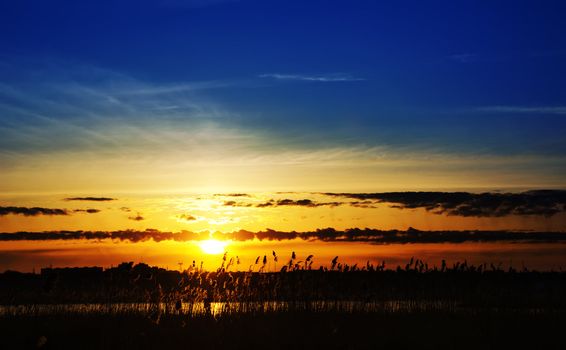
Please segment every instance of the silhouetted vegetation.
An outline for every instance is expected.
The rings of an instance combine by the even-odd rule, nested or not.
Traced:
[[[288,348],[292,344],[302,347],[357,348],[403,348],[415,346],[422,348],[502,348],[561,344],[559,326],[565,319],[566,273],[507,269],[492,265],[471,266],[465,262],[431,267],[422,261],[413,259],[405,265],[389,269],[383,264],[347,265],[334,258],[328,267],[313,269],[313,255],[300,259],[293,253],[287,263],[274,252],[269,256],[261,256],[245,271],[230,271],[241,267],[237,258],[223,257],[221,265],[216,271],[204,271],[195,261],[182,273],[130,262],[108,269],[97,267],[69,268],[44,268],[39,275],[7,271],[0,275],[0,328],[7,332],[1,341],[31,347],[41,343],[46,347],[119,348],[248,347]],[[265,272],[270,261],[281,263],[279,272]]]
[[[383,263],[377,266],[368,263],[363,266],[342,264],[335,258],[329,267],[312,270],[312,255],[301,261],[292,258],[281,267],[281,272],[264,272],[268,261],[266,255],[246,271],[234,271],[235,258],[225,259],[218,271],[204,271],[195,262],[183,272],[167,270],[142,264],[123,263],[116,267],[105,269],[98,267],[68,268],[43,268],[40,274],[31,274],[8,271],[0,275],[0,303],[6,305],[14,304],[107,303],[156,301],[163,302],[203,302],[207,300],[212,302],[317,301],[411,302],[417,305],[432,304],[453,308],[465,305],[478,307],[491,306],[503,307],[562,308],[566,306],[566,272],[542,272],[510,269],[506,271],[495,265],[470,266],[466,262],[432,267],[421,261],[412,259],[406,266],[398,266],[390,271]],[[278,259],[276,255],[269,259]]]

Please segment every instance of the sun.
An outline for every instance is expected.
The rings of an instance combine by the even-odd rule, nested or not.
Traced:
[[[211,240],[205,240],[198,243],[199,246],[204,253],[212,255],[216,255],[221,254],[225,252],[225,248],[228,244],[230,242],[225,241],[221,241],[213,239],[209,239]]]

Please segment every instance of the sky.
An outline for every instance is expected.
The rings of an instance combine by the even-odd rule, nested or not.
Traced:
[[[347,205],[275,205],[264,210],[255,206],[270,200],[353,201],[352,196],[338,199],[323,193],[380,193],[413,191],[522,194],[541,189],[566,190],[566,44],[565,1],[424,1],[164,0],[72,1],[8,0],[0,2],[0,231],[159,229],[163,230],[220,231],[273,229],[306,231],[318,228],[440,229],[565,230],[564,193],[551,192],[552,199],[537,199],[537,208],[523,205],[526,197],[496,199],[497,205],[477,205],[480,197],[458,202],[459,213],[450,210],[453,199],[435,198],[432,207],[417,203],[414,197],[399,199],[381,195],[373,199],[379,211]],[[225,205],[231,198],[214,198],[215,194],[250,193],[251,207]],[[93,196],[117,199],[111,203],[64,201],[68,198]],[[64,210],[62,215],[43,212],[28,215],[33,207]],[[195,216],[194,220],[181,220],[181,215]]]
[[[444,188],[563,188],[566,150],[566,82],[561,77],[566,74],[566,26],[562,23],[566,5],[561,1],[245,1],[23,1],[4,1],[0,6],[0,124],[1,190],[6,192],[103,191],[180,190],[195,191],[240,188],[244,190],[352,190]]]

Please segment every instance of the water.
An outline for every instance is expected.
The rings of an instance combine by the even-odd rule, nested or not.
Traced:
[[[173,303],[112,303],[56,304],[0,305],[0,317],[67,315],[155,315],[219,316],[229,314],[262,313],[297,312],[305,312],[372,313],[399,313],[422,312],[465,312],[470,313],[482,311],[476,307],[467,307],[452,301],[415,301],[397,300],[368,302],[356,301],[322,301],[297,302],[279,301],[247,302],[216,302],[208,303],[202,302],[182,303],[179,309]],[[548,312],[541,308],[524,308],[522,312],[531,313]],[[488,308],[492,311],[497,311],[497,308]]]

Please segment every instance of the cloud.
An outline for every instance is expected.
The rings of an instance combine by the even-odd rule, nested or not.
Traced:
[[[178,218],[187,221],[195,221],[198,219],[194,216],[189,214],[182,214],[178,216]]]
[[[196,154],[200,153],[199,145],[206,145],[213,135],[216,142],[236,137],[238,133],[234,131],[226,135],[216,129],[222,124],[227,129],[233,129],[234,125],[225,125],[236,115],[221,108],[218,104],[195,94],[201,90],[221,88],[235,85],[231,83],[212,81],[186,81],[165,84],[142,81],[117,72],[90,66],[54,63],[44,67],[39,63],[40,67],[35,74],[27,74],[30,68],[24,65],[15,65],[23,78],[16,81],[0,81],[0,112],[3,116],[0,123],[0,156],[13,155],[21,159],[21,155],[64,153],[91,153],[104,152],[106,157],[127,153],[142,156],[151,150],[158,155],[165,149],[171,150],[173,144],[184,150],[194,149]]]
[[[137,221],[141,221],[145,219],[139,212],[136,216],[129,216],[128,219],[130,220]]]
[[[309,199],[291,200],[293,199],[282,199],[277,201],[271,200],[262,204],[258,204],[257,207],[266,206],[294,206],[311,207],[330,206],[334,207],[335,206],[339,206],[345,203],[341,202],[325,202],[321,203],[315,202]]]
[[[566,211],[566,191],[560,190],[535,190],[519,193],[482,193],[456,192],[395,192],[373,193],[321,193],[327,196],[349,198],[367,201],[372,200],[378,203],[392,203],[394,208],[403,209],[412,209],[423,208],[435,214],[444,214],[452,216],[475,217],[500,217],[512,215],[524,216],[533,215],[550,217],[558,213]]]
[[[226,3],[233,3],[241,1],[239,0],[162,0],[159,4],[166,7],[185,8],[203,8],[207,7],[221,4]]]
[[[566,232],[560,232],[470,231],[423,231],[412,228],[405,230],[385,230],[353,228],[341,231],[329,228],[300,232],[293,231],[289,232],[268,229],[256,232],[241,230],[228,233],[213,233],[214,238],[237,241],[264,240],[279,241],[300,239],[306,241],[341,242],[363,242],[375,244],[439,243],[486,242],[494,242],[503,241],[507,242],[544,243],[566,242]],[[165,232],[152,229],[141,231],[130,230],[114,231],[66,231],[32,232],[0,233],[0,241],[24,241],[79,240],[112,240],[127,241],[135,243],[151,240],[158,242],[169,240],[183,242],[210,239],[211,234],[207,232],[192,232],[188,231],[174,232]]]
[[[35,216],[44,215],[48,216],[63,215],[70,215],[70,213],[84,213],[91,214],[98,213],[102,210],[90,208],[86,209],[77,209],[73,210],[63,209],[50,208],[34,207],[0,207],[0,216],[10,215],[10,214],[14,215]]]
[[[16,215],[33,216],[46,215],[50,216],[57,215],[68,215],[68,211],[65,209],[57,209],[37,207],[16,207],[11,206],[7,207],[0,207],[0,216],[11,215],[9,214]]]
[[[264,208],[268,207],[289,206],[314,207],[329,206],[333,207],[338,206],[345,204],[344,202],[325,202],[321,203],[313,201],[309,199],[291,200],[293,199],[283,199],[277,200],[271,199],[262,203],[256,204],[232,201],[226,201],[222,204],[225,206],[240,207],[251,207]]]
[[[72,212],[79,212],[92,214],[97,213],[98,213],[102,210],[96,209],[88,208],[90,209],[77,209]]]
[[[214,171],[216,183],[249,185],[256,191],[281,186],[291,188],[300,177],[302,189],[318,188],[326,184],[340,190],[368,187],[377,182],[384,188],[397,188],[399,182],[410,188],[432,187],[440,181],[451,187],[474,186],[563,186],[564,179],[559,176],[565,166],[562,137],[529,138],[531,142],[490,142],[487,136],[478,148],[469,138],[447,137],[444,131],[430,130],[419,122],[410,129],[417,133],[394,138],[397,123],[345,123],[333,117],[328,123],[319,118],[261,116],[264,112],[242,113],[225,107],[217,95],[208,96],[203,90],[221,88],[224,83],[180,81],[167,83],[137,79],[131,76],[94,67],[79,66],[65,62],[58,64],[46,59],[49,65],[33,64],[38,69],[22,67],[15,61],[14,68],[21,79],[3,80],[0,85],[0,190],[31,192],[83,191],[103,183],[107,191],[137,191],[150,185],[165,190],[181,187],[189,181],[194,191],[209,182],[207,173]],[[266,74],[267,79],[304,79],[312,81],[338,81],[358,78],[347,75]],[[258,183],[255,174],[264,174]],[[499,147],[502,143],[510,147]]]
[[[115,198],[105,197],[68,197],[70,198],[66,198],[63,200],[70,201],[111,201],[116,200]]]
[[[358,201],[348,202],[347,204],[353,207],[362,208],[377,208],[376,203],[372,201],[368,200],[363,200],[365,201]]]
[[[477,61],[478,60],[478,56],[477,54],[469,53],[462,53],[458,54],[448,55],[448,59],[461,63],[472,63]]]
[[[543,114],[566,115],[566,106],[534,106],[530,107],[526,106],[486,106],[477,108],[476,110],[481,112],[498,113],[506,113],[535,114]]]
[[[214,196],[231,197],[252,197],[249,194],[245,193],[229,193],[227,194],[214,194]]]
[[[250,203],[245,203],[233,201],[226,201],[222,204],[225,206],[238,207],[251,207],[254,206]]]
[[[322,82],[340,82],[361,81],[366,80],[362,78],[358,78],[354,77],[349,74],[341,73],[330,74],[316,75],[288,74],[272,73],[267,74],[262,74],[258,76],[261,78],[269,78],[277,80],[301,81]]]

